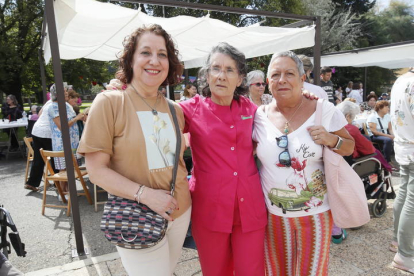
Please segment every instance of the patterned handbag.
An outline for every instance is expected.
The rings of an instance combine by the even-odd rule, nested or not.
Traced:
[[[101,220],[100,229],[104,232],[105,236],[109,241],[117,246],[129,249],[142,249],[154,246],[164,238],[168,225],[168,221],[145,205],[141,203],[113,195],[109,195],[108,200],[104,207],[104,211]],[[175,126],[177,141],[176,146],[176,150],[171,187],[171,195],[174,195],[176,177],[181,146],[181,134],[174,107],[171,101],[167,100]]]

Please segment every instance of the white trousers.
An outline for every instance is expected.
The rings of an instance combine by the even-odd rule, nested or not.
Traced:
[[[173,274],[177,263],[181,255],[182,248],[190,222],[191,214],[191,206],[187,211],[178,218],[171,222],[169,222],[166,234],[163,240],[159,242],[156,246],[150,248],[134,250],[135,249],[128,249],[117,247],[118,252],[121,258],[122,263],[129,276],[168,276]]]

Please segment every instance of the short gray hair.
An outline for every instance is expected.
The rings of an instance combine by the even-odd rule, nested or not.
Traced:
[[[354,120],[355,116],[359,114],[360,113],[360,109],[359,105],[350,101],[344,101],[342,102],[336,106],[344,115],[345,116],[349,115],[351,120]]]
[[[260,70],[253,70],[255,71],[250,71],[247,75],[246,79],[247,83],[246,82],[247,86],[250,86],[252,84],[252,80],[258,77],[263,79],[264,80],[265,80],[265,76],[264,72],[263,72]]]
[[[305,72],[312,71],[314,67],[314,66],[310,58],[305,55],[298,55],[298,58],[302,61]]]
[[[302,61],[299,58],[294,52],[290,51],[286,51],[282,52],[274,53],[269,64],[268,68],[267,77],[270,78],[270,70],[273,63],[277,58],[286,57],[288,57],[292,59],[295,63],[299,72],[300,76],[303,76],[305,73]]]
[[[57,94],[56,85],[54,84],[50,87],[49,91],[50,89],[50,93],[51,99],[52,101],[56,101],[57,99]]]
[[[205,97],[211,97],[211,93],[207,79],[211,65],[211,57],[216,53],[220,53],[228,56],[235,61],[238,73],[241,78],[242,76],[242,82],[240,86],[236,87],[234,94],[234,99],[238,100],[240,95],[244,95],[248,93],[248,88],[246,85],[247,65],[245,55],[240,51],[226,42],[220,42],[217,46],[213,47],[209,54],[207,58],[206,64],[199,70],[198,77],[198,81],[200,90]]]

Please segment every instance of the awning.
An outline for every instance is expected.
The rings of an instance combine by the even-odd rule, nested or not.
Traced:
[[[343,53],[338,53],[321,56],[321,66],[327,66],[346,67],[344,66],[360,67],[377,66],[390,69],[410,67],[414,65],[414,42],[410,43],[397,43],[400,45],[391,45],[376,46],[375,48],[357,49]]]
[[[61,59],[70,59],[85,58],[103,61],[115,60],[123,48],[122,43],[125,37],[138,27],[144,24],[159,24],[170,34],[177,45],[186,68],[193,68],[202,66],[211,48],[219,42],[227,42],[240,50],[249,58],[270,54],[279,51],[291,50],[308,47],[312,47],[315,43],[315,30],[314,26],[299,28],[287,28],[252,26],[239,28],[216,19],[212,19],[207,16],[199,18],[187,16],[179,16],[171,18],[162,18],[150,16],[137,10],[121,7],[113,4],[99,2],[92,0],[55,0],[54,5],[58,33],[59,47]],[[51,57],[49,41],[47,36],[44,45],[44,56],[47,64]]]

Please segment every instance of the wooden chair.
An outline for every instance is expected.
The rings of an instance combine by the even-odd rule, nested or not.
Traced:
[[[58,173],[54,173],[50,161],[52,157],[64,157],[64,151],[47,151],[40,149],[41,155],[45,163],[44,182],[45,182],[43,194],[42,209],[42,215],[44,215],[45,207],[63,208],[67,208],[67,216],[70,216],[71,201],[70,198],[66,200],[64,195],[70,193],[66,192],[63,192],[58,182],[63,181],[68,181],[67,172],[63,171]],[[76,159],[72,154],[72,159],[75,172],[75,179],[77,179],[81,182],[84,192],[78,193],[78,195],[85,195],[88,201],[92,206],[92,199],[86,186],[84,178],[83,178],[87,173],[86,169],[80,169],[77,163]],[[49,181],[53,181],[57,190],[62,199],[63,203],[67,203],[67,205],[55,205],[46,203],[46,193],[47,189],[50,184]]]
[[[34,157],[34,151],[31,145],[31,143],[33,140],[33,138],[31,137],[23,137],[24,141],[28,149],[27,158],[26,168],[25,175],[24,184],[26,184],[28,179],[29,167],[30,162],[32,162]]]
[[[98,195],[96,194],[101,193],[107,192],[106,191],[102,189],[103,190],[97,190],[97,185],[96,185],[92,183],[94,186],[94,198],[95,212],[99,211],[98,210],[98,205],[100,204],[104,204],[108,201],[104,200],[106,201],[98,201],[98,197],[97,197]]]

